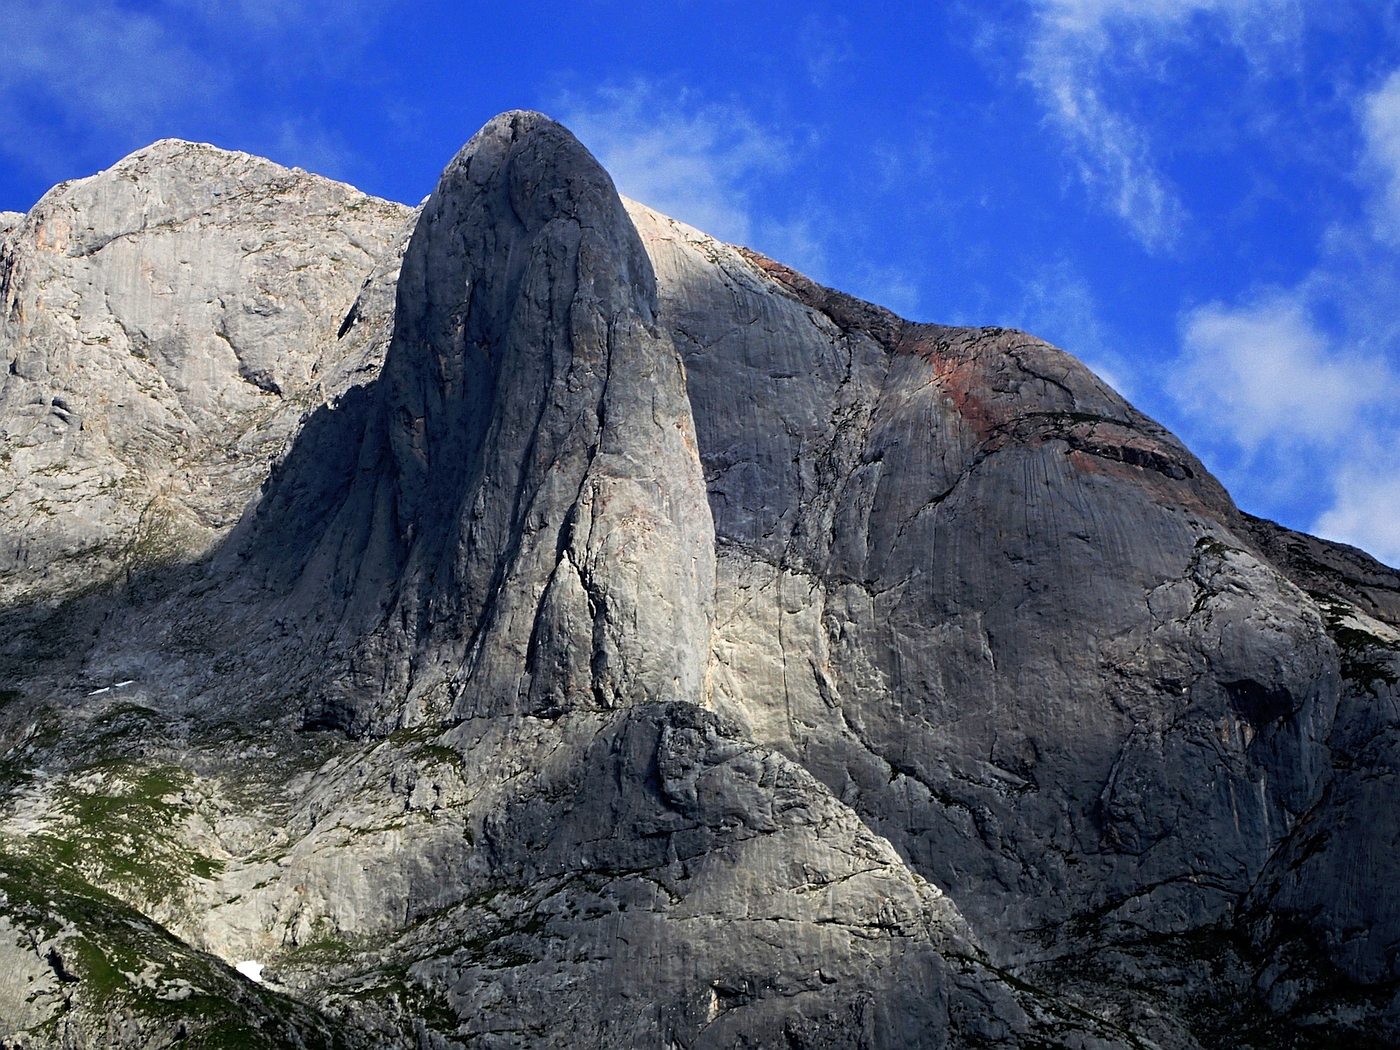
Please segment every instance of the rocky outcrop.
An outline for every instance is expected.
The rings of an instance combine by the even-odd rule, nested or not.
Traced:
[[[220,960],[191,949],[140,913],[85,884],[68,885],[51,871],[9,856],[0,860],[0,890],[4,913],[0,918],[0,1046],[127,1047],[210,1046],[331,1048],[345,1043],[333,1026],[311,1009],[269,989],[260,988]]]
[[[717,703],[740,712],[758,737],[799,758],[938,885],[967,887],[967,917],[1011,958],[1062,948],[1070,920],[1167,932],[1224,918],[1320,791],[1338,686],[1337,654],[1315,605],[1233,530],[1239,512],[1195,457],[1066,354],[1018,332],[915,325],[816,286],[781,266],[634,207],[662,273],[663,317],[681,338],[719,540],[722,613],[716,643]]]
[[[1291,530],[1265,519],[1243,513],[1241,517],[1242,534],[1248,535],[1269,560],[1298,585],[1316,598],[1334,599],[1392,627],[1400,626],[1400,573],[1355,548]]]
[[[325,179],[212,147],[167,140],[137,152],[98,176],[54,187],[0,242],[0,351],[6,370],[0,390],[0,601],[60,598],[126,572],[200,554],[226,535],[311,406],[338,395],[344,348],[335,335],[362,282],[412,218],[409,210]]]
[[[361,433],[353,435],[356,473],[341,498],[327,501],[317,486],[323,466],[316,458],[288,460],[241,538],[249,563],[290,588],[285,607],[314,637],[313,621],[335,625],[326,641],[343,664],[324,670],[308,719],[354,732],[502,713],[556,714],[581,707],[608,709],[642,701],[700,700],[714,593],[714,542],[681,362],[655,315],[655,281],[649,261],[606,175],[565,130],[540,118],[512,114],[488,125],[449,166],[425,209],[403,264],[394,336]]]
[[[11,559],[0,717],[8,790],[0,846],[19,871],[53,870],[99,912],[135,907],[207,960],[261,963],[271,1042],[334,1038],[361,1046],[1303,1046],[1396,1041],[1392,824],[1397,575],[1359,554],[1243,515],[1191,452],[1063,352],[1018,331],[913,324],[618,197],[608,176],[567,131],[538,114],[509,113],[490,122],[457,156],[417,215],[300,173],[206,147],[160,143],[97,178],[56,190],[4,238],[8,343],[19,366],[0,401],[0,427],[18,435],[40,367],[65,399],[138,368],[84,332],[146,331],[163,387],[142,396],[185,426],[185,444],[89,443],[147,416],[84,393],[81,425],[42,466],[32,425],[0,502]],[[64,999],[77,1033],[127,1014],[155,1033],[135,948],[109,995]],[[180,525],[160,558],[129,555],[151,505]],[[42,1042],[48,1029],[0,983],[0,1018]],[[187,276],[181,260],[250,239],[265,247]],[[86,485],[88,465],[134,479],[127,489]],[[161,295],[122,298],[131,271]],[[218,457],[259,440],[257,462]],[[36,917],[0,908],[15,931]],[[60,491],[71,512],[44,518]],[[191,1038],[217,1027],[191,1014]]]

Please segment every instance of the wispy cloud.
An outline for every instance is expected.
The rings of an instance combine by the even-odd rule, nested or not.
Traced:
[[[1299,0],[1035,0],[1025,75],[1040,96],[1051,124],[1064,136],[1080,179],[1150,252],[1170,249],[1179,238],[1187,213],[1175,189],[1160,170],[1152,133],[1134,120],[1113,89],[1125,69],[1138,79],[1154,76],[1151,59],[1155,52],[1205,22],[1233,45],[1242,49],[1254,65],[1262,65],[1281,43],[1295,38],[1300,24]]]
[[[341,136],[323,128],[313,121],[300,117],[288,117],[281,122],[274,138],[268,135],[266,152],[270,158],[289,165],[298,166],[327,177],[339,179],[347,178],[354,162],[354,155]]]
[[[923,299],[920,279],[905,266],[898,264],[875,265],[865,262],[848,262],[837,283],[842,290],[865,300],[887,308],[906,318],[915,318],[919,316]],[[816,279],[827,280],[827,276],[819,269],[803,268],[810,276],[821,275]],[[792,254],[781,258],[798,258]],[[822,256],[823,262],[827,253],[823,249]]]
[[[1400,71],[1396,71],[1379,88],[1364,98],[1361,104],[1362,123],[1366,138],[1365,167],[1378,184],[1374,213],[1377,234],[1392,243],[1400,243]]]
[[[742,106],[709,102],[685,90],[669,92],[641,79],[623,87],[608,87],[586,96],[565,93],[554,106],[560,118],[608,169],[621,193],[728,242],[751,243],[757,222],[750,206],[750,186],[755,179],[782,171],[792,162],[793,141],[759,124]]]
[[[61,167],[75,132],[117,133],[138,137],[155,137],[163,116],[186,111],[219,91],[217,76],[174,38],[157,19],[101,0],[80,5],[62,0],[15,0],[0,6],[0,38],[5,41],[6,59],[0,63],[0,148],[40,167]]]
[[[1330,274],[1317,272],[1294,288],[1277,290],[1240,305],[1209,304],[1183,315],[1182,353],[1167,379],[1168,392],[1183,411],[1188,434],[1240,499],[1279,506],[1318,504],[1328,508],[1309,521],[1293,522],[1318,534],[1364,548],[1389,563],[1400,566],[1400,382],[1394,363],[1395,348],[1370,346],[1356,332],[1355,304]],[[1322,324],[1321,317],[1341,315],[1338,323]]]
[[[1316,266],[1293,286],[1260,291],[1236,304],[1214,303],[1188,311],[1182,318],[1182,353],[1168,381],[1169,391],[1189,419],[1193,436],[1227,463],[1226,481],[1281,497],[1309,490],[1330,495],[1330,506],[1310,523],[1313,532],[1365,548],[1391,564],[1400,565],[1400,308],[1400,169],[1400,76],[1397,72],[1359,100],[1356,110],[1365,141],[1359,178],[1371,188],[1370,220],[1333,227],[1322,240]]]
[[[611,86],[586,94],[564,93],[548,107],[595,155],[611,174],[619,192],[727,242],[751,246],[820,281],[835,281],[845,290],[907,315],[917,314],[920,304],[919,283],[904,266],[861,263],[859,253],[842,252],[838,246],[851,236],[851,216],[809,191],[810,170],[802,170],[818,142],[814,132],[799,127],[780,132],[737,103],[712,101],[700,93],[638,79],[624,86]],[[819,59],[820,72],[845,59],[838,51]]]
[[[804,19],[799,30],[798,41],[806,66],[810,82],[817,87],[825,87],[839,68],[855,56],[849,41],[850,23],[844,18],[813,14]]]
[[[300,31],[334,32],[353,31],[357,23],[364,24],[375,0],[168,0],[171,6],[194,14],[209,22],[232,21],[258,31],[294,29]]]
[[[105,157],[193,127],[235,129],[257,149],[305,147],[294,156],[278,158],[312,167],[332,156],[329,137],[304,115],[250,107],[239,90],[276,67],[279,77],[291,69],[310,73],[353,62],[375,17],[371,0],[233,0],[165,0],[136,9],[115,0],[7,0],[0,4],[0,36],[5,54],[0,63],[0,150],[46,178],[68,177],[94,154]]]
[[[1400,218],[1400,76],[1398,71],[1357,101],[1355,113],[1365,146],[1355,175],[1370,195],[1369,220],[1336,224],[1322,237],[1313,270],[1289,286],[1256,288],[1236,300],[1196,306],[1181,315],[1181,352],[1162,382],[1180,412],[1185,430],[1244,500],[1285,508],[1329,507],[1309,523],[1315,531],[1362,547],[1400,564],[1400,309]],[[1302,0],[1033,0],[1033,24],[1025,73],[1065,143],[1081,180],[1149,251],[1168,251],[1178,244],[1191,218],[1163,167],[1174,130],[1134,118],[1134,91],[1160,78],[1173,49],[1227,46],[1242,56],[1256,84],[1296,61],[1304,16]],[[1041,324],[1094,344],[1093,303],[1075,311],[1075,282],[1057,279],[1055,293],[1089,324],[1068,316],[1039,318]]]

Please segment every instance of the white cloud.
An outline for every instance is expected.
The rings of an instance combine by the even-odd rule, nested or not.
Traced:
[[[1086,19],[1081,12],[1050,8],[1031,49],[1029,76],[1041,95],[1051,120],[1069,141],[1081,180],[1104,199],[1107,206],[1122,219],[1145,246],[1155,249],[1169,244],[1175,239],[1182,208],[1155,168],[1147,136],[1124,117],[1115,113],[1103,99],[1096,67],[1107,44],[1097,22]]]
[[[1173,395],[1207,427],[1253,454],[1267,441],[1286,446],[1308,443],[1330,445],[1351,434],[1363,410],[1394,395],[1395,379],[1384,359],[1339,352],[1312,322],[1301,293],[1279,294],[1249,306],[1230,308],[1216,302],[1188,313],[1183,328],[1184,352]]]
[[[903,267],[896,265],[879,266],[868,263],[852,264],[849,260],[841,281],[841,290],[888,309],[905,318],[916,318],[920,312],[921,292],[918,280]],[[810,277],[818,272],[801,266]]]
[[[1044,22],[1062,33],[1103,37],[1115,20],[1130,20],[1142,27],[1174,29],[1194,15],[1203,13],[1224,16],[1236,43],[1251,50],[1260,46],[1270,47],[1294,36],[1299,9],[1296,0],[1038,0],[1039,15]]]
[[[1170,248],[1179,236],[1186,212],[1169,182],[1158,169],[1150,134],[1113,101],[1110,72],[1127,65],[1140,77],[1151,75],[1148,59],[1158,46],[1181,38],[1199,18],[1209,19],[1233,45],[1243,49],[1254,65],[1261,65],[1280,43],[1296,38],[1299,22],[1299,0],[1033,0],[1035,11],[1025,75],[1038,92],[1051,122],[1067,140],[1081,179],[1124,222],[1143,246],[1154,251]]]
[[[822,207],[810,204],[802,209],[803,215],[782,222],[771,216],[750,214],[748,222],[753,232],[749,245],[819,281],[828,280],[829,253],[824,230],[837,221]],[[889,270],[862,285],[862,279],[871,275],[857,266],[854,273],[848,273],[844,290],[870,298],[889,291],[900,282]],[[894,308],[894,300],[872,299]],[[897,300],[907,306],[909,302],[907,296]]]
[[[0,149],[48,178],[69,177],[94,154],[111,159],[160,137],[198,132],[209,137],[224,128],[245,140],[238,144],[264,152],[291,144],[308,147],[287,161],[312,167],[329,155],[329,137],[305,120],[270,111],[249,112],[235,88],[257,78],[328,74],[355,62],[377,6],[369,0],[235,0],[162,0],[138,10],[118,0],[0,0],[0,34],[5,56],[0,61]]]
[[[1392,243],[1400,241],[1400,70],[1390,75],[1377,90],[1364,98],[1361,105],[1362,125],[1366,140],[1366,164],[1382,185],[1375,211],[1377,232]]]
[[[1377,367],[1374,388],[1367,400],[1378,406],[1365,427],[1355,428],[1332,476],[1334,503],[1311,524],[1315,534],[1363,548],[1390,565],[1400,567],[1400,385],[1392,371]],[[1371,233],[1379,243],[1370,253],[1392,251],[1400,244],[1400,71],[1395,71],[1359,102],[1358,115],[1365,141],[1362,174],[1371,177],[1373,190]],[[1367,338],[1388,343],[1392,356],[1396,349],[1397,312],[1393,306],[1400,291],[1380,276],[1373,287],[1349,288],[1358,283],[1358,274],[1332,274],[1337,264],[1326,258],[1308,281],[1334,289],[1333,294],[1358,300],[1351,309],[1362,317],[1357,327]],[[1381,268],[1370,258],[1361,276],[1372,276]],[[1346,244],[1346,258],[1367,257],[1352,244]],[[1352,233],[1352,242],[1364,240],[1364,234]]]
[[[557,107],[561,119],[596,156],[612,176],[620,192],[725,241],[751,244],[758,225],[749,205],[749,184],[754,178],[784,170],[793,158],[791,141],[763,127],[739,106],[701,102],[685,91],[669,97],[647,82],[639,81],[627,87],[604,89],[587,98],[565,95]],[[799,242],[809,232],[793,228],[791,238]]]
[[[179,45],[156,19],[101,0],[80,5],[62,0],[15,0],[0,6],[0,38],[5,41],[6,58],[0,65],[0,148],[21,156],[37,157],[41,164],[77,126],[154,137],[161,115],[183,109],[209,95],[212,77],[192,53]],[[29,110],[54,108],[65,126],[56,135],[51,120],[30,118]]]
[[[1317,535],[1363,548],[1385,563],[1400,568],[1400,443],[1392,449],[1359,462],[1350,462],[1339,471],[1335,482],[1336,498],[1334,505],[1317,519],[1311,528]]]
[[[918,313],[921,298],[918,280],[904,266],[863,263],[847,251],[834,263],[842,239],[850,236],[850,216],[839,214],[817,196],[803,195],[794,171],[815,140],[801,134],[779,134],[738,104],[713,102],[687,90],[668,90],[643,79],[626,86],[606,88],[588,95],[565,94],[550,107],[610,171],[619,192],[727,242],[751,246],[821,282],[831,282],[833,269],[840,270],[840,288],[909,317]]]
[[[1381,350],[1362,351],[1346,317],[1336,328],[1324,329],[1315,318],[1317,305],[1345,315],[1353,308],[1324,264],[1297,287],[1236,308],[1213,303],[1184,315],[1183,352],[1171,374],[1168,391],[1186,413],[1186,433],[1247,508],[1292,507],[1293,515],[1308,515],[1286,523],[1362,548],[1388,563],[1400,566],[1400,376]]]
[[[367,9],[373,5],[373,0],[166,0],[173,5],[193,13],[209,22],[234,21],[256,30],[292,29],[302,31],[311,28],[323,30],[363,19]]]
[[[1186,412],[1192,432],[1225,467],[1226,480],[1250,495],[1284,503],[1327,508],[1301,524],[1322,536],[1359,546],[1391,564],[1400,565],[1400,310],[1400,261],[1395,250],[1400,241],[1400,76],[1397,72],[1360,100],[1356,113],[1367,146],[1360,174],[1371,178],[1373,222],[1334,226],[1321,240],[1316,266],[1296,284],[1234,305],[1215,303],[1187,312],[1182,321],[1182,352],[1170,382],[1170,393]]]

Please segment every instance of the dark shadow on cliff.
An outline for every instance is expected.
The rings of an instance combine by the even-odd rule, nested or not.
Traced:
[[[317,653],[291,648],[275,608],[299,578],[316,543],[341,508],[362,460],[366,424],[376,403],[377,380],[347,392],[334,406],[322,405],[308,417],[286,457],[273,470],[239,526],[210,551],[190,561],[130,562],[121,574],[61,599],[17,604],[0,610],[0,698],[0,724],[13,734],[26,719],[22,711],[54,704],[71,710],[91,695],[94,707],[115,698],[107,693],[119,681],[151,694],[150,705],[186,713],[201,693],[219,691],[220,683],[247,676],[259,660],[275,660],[281,681],[257,699],[260,718],[295,700],[300,677],[315,666]],[[237,717],[237,712],[221,703],[217,718]],[[232,695],[250,691],[233,687]]]

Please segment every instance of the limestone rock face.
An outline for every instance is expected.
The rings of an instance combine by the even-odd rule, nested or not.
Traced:
[[[0,354],[6,369],[0,389],[0,458],[0,599],[8,602],[61,596],[146,564],[204,552],[233,526],[308,409],[341,392],[324,381],[339,363],[338,330],[359,286],[410,220],[410,209],[366,196],[345,185],[249,156],[189,143],[164,140],[127,158],[105,173],[54,188],[20,221],[7,212],[0,225]]]
[[[720,620],[716,634],[716,701],[813,771],[938,884],[972,889],[963,907],[982,935],[1015,955],[1036,950],[1010,931],[1054,928],[1089,913],[1163,933],[1223,917],[1320,792],[1338,687],[1336,652],[1315,605],[1233,530],[1239,513],[1195,457],[1066,354],[1019,332],[917,326],[817,287],[791,271],[635,207],[662,274],[663,317],[681,338],[719,542]]]
[[[1394,1045],[1400,1038],[1396,824],[1400,575],[1356,552],[1243,515],[1191,452],[1063,352],[1021,332],[913,324],[618,197],[607,174],[567,130],[536,113],[497,116],[460,151],[418,213],[262,160],[163,142],[0,223],[4,344],[13,363],[0,396],[0,583],[0,892],[0,963],[0,1040],[70,1046],[215,1042],[236,1029],[249,1044],[378,1046],[1207,1047]],[[260,965],[258,986],[228,968]]]
[[[345,662],[327,671],[310,718],[355,732],[438,719],[701,699],[714,597],[714,537],[680,360],[668,332],[658,325],[652,266],[607,176],[567,131],[539,116],[511,115],[488,124],[449,166],[425,208],[403,262],[394,334],[362,435],[355,433],[356,473],[340,502],[327,503],[311,481],[325,469],[317,459],[290,459],[250,523],[246,544],[250,562],[290,585],[293,614],[335,625],[329,643]],[[317,517],[325,526],[319,536],[306,527]]]

